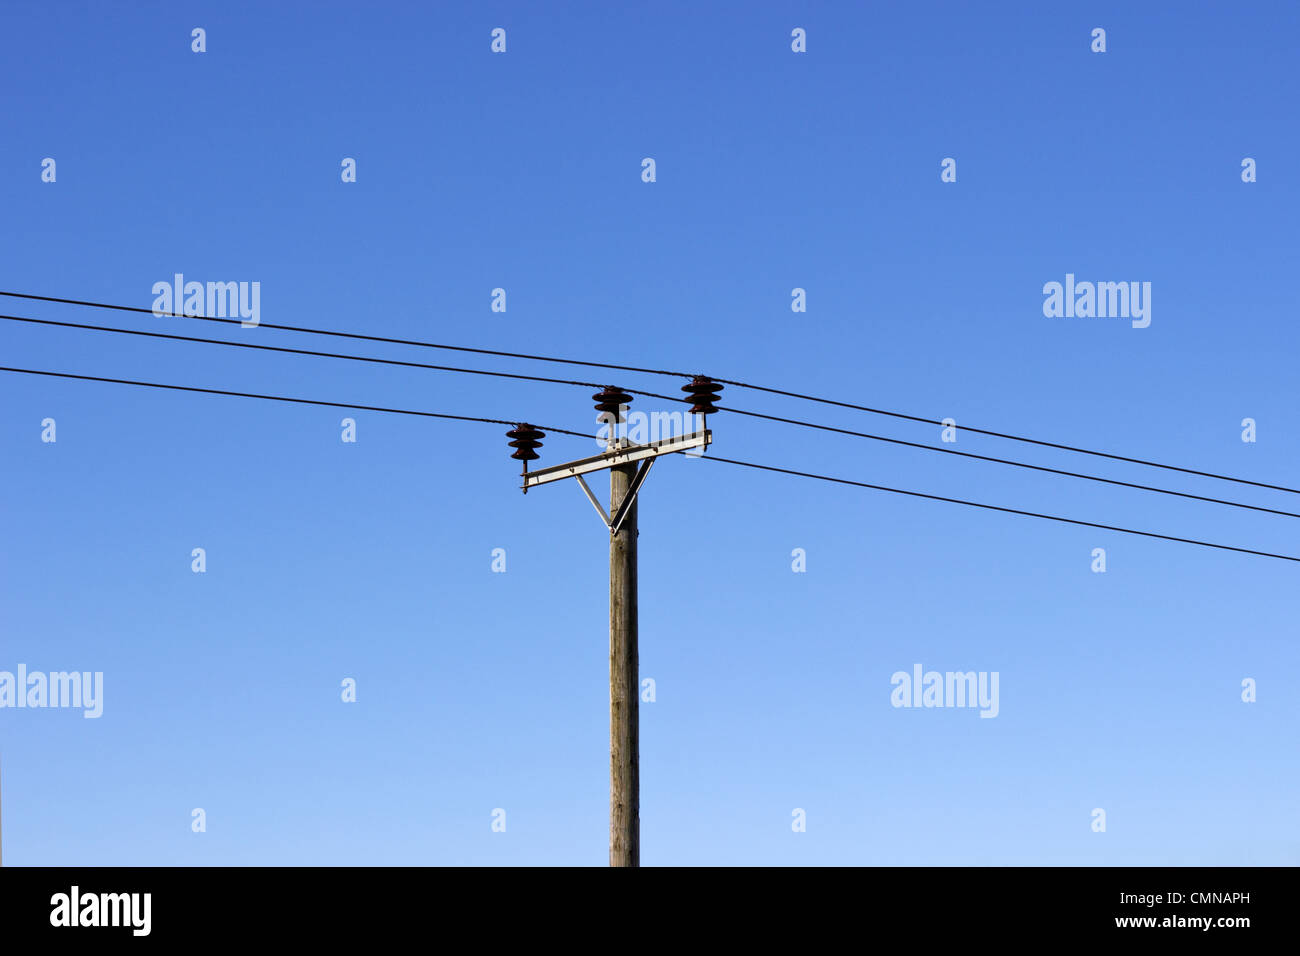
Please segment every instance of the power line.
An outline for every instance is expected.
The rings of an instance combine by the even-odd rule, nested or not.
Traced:
[[[103,326],[4,314],[0,314],[0,319],[39,325],[70,328],[169,340],[319,357],[325,357],[377,364],[489,376],[503,378],[601,389],[608,387],[602,383],[462,367],[458,367],[357,355],[223,340]],[[633,389],[626,389],[635,395],[675,402],[692,403],[696,399]],[[237,318],[219,321],[238,322]]]
[[[281,352],[293,355],[310,355],[319,358],[338,359],[411,368],[422,368],[442,372],[456,372],[528,381],[539,381],[557,385],[574,385],[597,389],[604,387],[596,382],[583,381],[534,375],[520,375],[514,372],[495,372],[480,368],[464,368],[457,365],[435,365],[422,362],[405,362],[399,359],[382,359],[367,355],[351,355],[344,352],[330,352],[270,345],[257,345],[251,342],[228,342],[224,339],[181,336],[164,332],[144,332],[138,329],[120,329],[107,325],[92,325],[17,315],[0,315],[0,319],[38,325],[51,325],[71,329],[81,329],[148,338],[162,338],[177,342],[195,342],[201,345],[217,345],[240,349]],[[719,409],[755,418],[861,438],[962,457],[1057,475],[1162,494],[1222,505],[1300,519],[1300,514],[1219,498],[1184,492],[1105,477],[1023,462],[930,445],[832,426],[728,406]],[[693,402],[695,399],[628,389],[631,393],[673,402]]]
[[[1129,482],[1007,459],[950,449],[811,422],[775,416],[727,406],[720,409],[741,415],[821,430],[919,449],[1001,464],[1068,477],[1081,479],[1206,502],[1230,506],[1254,511],[1299,518],[1300,514],[1292,512],[1136,483]]]
[[[738,460],[706,455],[705,459],[745,467],[933,500],[1087,527],[1296,562],[1300,562],[1300,558],[1173,536],[959,499]],[[517,425],[514,421],[498,419],[358,404],[188,386],[39,370],[0,366],[0,371],[144,387],[311,405],[502,425]],[[587,438],[593,437],[585,433],[543,425],[538,427],[549,432]]]
[[[380,412],[441,419],[515,426],[520,422],[499,419],[347,403],[189,386],[149,382],[39,370],[0,366],[0,371],[90,381],[129,385],[162,389],[258,399],[290,403]],[[595,437],[586,433],[547,426],[537,425],[546,432],[569,435],[590,439]]]
[[[926,499],[1093,528],[1296,562],[1300,562],[1300,558],[1226,545],[1056,516],[902,489],[756,463],[707,455],[705,459],[734,465]],[[519,423],[508,420],[290,397],[114,378],[0,366],[0,371],[144,387],[311,405],[502,425],[515,425]],[[585,433],[543,425],[538,427],[550,432],[588,438],[593,437]]]
[[[968,425],[960,425],[962,430],[978,434],[1135,464],[1291,493],[1300,494],[1300,489],[1260,482],[1204,471],[1180,467],[1148,460],[1120,455],[980,428]],[[742,388],[885,416],[920,423],[943,426],[945,421],[933,419],[758,385],[719,378],[714,378],[717,382]]]
[[[1300,563],[1300,558],[1179,537],[1027,511],[994,505],[879,485],[841,478],[714,456],[702,455],[702,459],[773,472],[932,500],[1070,524],[1247,554],[1272,558]]]
[[[539,361],[676,377],[689,377],[693,374],[615,364],[545,356],[388,337],[263,322],[259,322],[257,327],[393,344],[405,345]],[[231,324],[242,324],[242,319],[156,311],[149,309],[65,298],[1,291],[2,296],[146,314],[157,317],[189,318]]]
[[[0,320],[87,330],[221,346],[359,361],[369,363],[425,369],[594,388],[604,388],[603,384],[590,382],[469,368],[448,366],[374,357],[223,340],[69,322],[0,314]]]
[[[259,323],[259,327],[303,333],[521,359],[676,377],[690,377],[694,374],[667,370],[471,347],[270,323]],[[962,424],[963,431],[1045,447],[1278,491],[1300,494],[1300,489],[1105,452]],[[741,388],[920,423],[943,426],[942,420],[903,413],[730,379],[712,378],[716,382]],[[242,324],[240,319],[209,316],[195,316],[91,301],[13,292],[0,290],[0,296],[145,314],[163,317],[191,318],[229,324]],[[628,389],[644,396],[679,401],[684,399]]]

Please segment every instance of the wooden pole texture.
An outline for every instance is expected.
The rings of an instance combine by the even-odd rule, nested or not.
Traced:
[[[610,866],[639,867],[639,712],[637,572],[637,502],[635,498],[618,533],[611,536],[610,551]],[[611,468],[610,514],[615,515],[628,491],[637,469],[635,462]]]

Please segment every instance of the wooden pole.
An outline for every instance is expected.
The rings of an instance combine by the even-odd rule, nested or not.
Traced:
[[[639,867],[639,695],[637,579],[637,503],[634,499],[617,535],[610,536],[610,866]],[[637,470],[636,463],[614,466],[611,471],[610,515],[615,514],[627,493]]]

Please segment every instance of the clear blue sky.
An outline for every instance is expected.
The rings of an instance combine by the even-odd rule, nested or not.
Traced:
[[[7,5],[0,28],[0,288],[149,307],[158,280],[260,281],[262,320],[696,371],[1289,485],[1300,485],[1297,422],[1297,7],[1293,4],[315,4],[163,3]],[[103,671],[105,713],[0,709],[5,862],[15,864],[605,864],[607,837],[607,559],[604,530],[572,483],[522,495],[501,428],[359,413],[357,443],[340,442],[340,410],[0,374],[0,669]],[[657,682],[657,702],[641,706],[644,864],[1296,864],[1299,566],[674,458],[655,468],[641,501],[641,673]],[[0,323],[0,364],[589,427],[589,390]],[[711,420],[720,455],[1283,553],[1300,553],[1300,522],[722,415]],[[1300,498],[960,434],[956,447],[1293,510]],[[1000,714],[890,707],[890,675],[914,666],[1000,673]],[[1065,278],[1152,282],[1152,321],[1044,318],[1042,286]],[[7,300],[3,312],[311,348],[304,336]],[[937,428],[727,389],[724,403],[939,445]],[[592,453],[582,439],[548,438],[542,465]],[[439,353],[333,341],[360,353],[441,362]],[[571,369],[491,359],[483,367],[589,379]],[[612,384],[665,391],[682,383],[627,374]],[[489,52],[492,28],[507,29],[507,53]],[[357,159],[358,182],[340,182],[342,158]],[[339,701],[344,677],[358,681],[358,703]],[[939,181],[944,157],[957,159],[958,182]],[[207,30],[207,53],[190,52],[192,28]],[[1107,30],[1107,53],[1090,52],[1092,28]],[[807,289],[807,313],[790,311],[792,288]],[[1258,703],[1240,701],[1242,679],[1258,681]],[[793,28],[807,29],[807,54],[790,51]],[[507,313],[489,310],[494,287],[507,289]],[[207,573],[190,572],[194,547],[207,549]],[[1258,182],[1241,182],[1242,158],[1257,160]],[[657,183],[641,182],[642,158],[657,160]],[[1095,547],[1107,549],[1107,573],[1089,570]],[[207,811],[207,833],[190,832],[194,807]],[[41,182],[42,158],[57,160],[57,182]],[[791,832],[792,809],[807,810],[807,833]],[[1240,441],[1245,417],[1258,421],[1258,442]],[[57,420],[57,443],[39,440],[45,417]],[[506,549],[507,573],[491,572],[492,549]]]

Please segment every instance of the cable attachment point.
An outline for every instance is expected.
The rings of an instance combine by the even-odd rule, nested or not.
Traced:
[[[712,381],[708,376],[696,375],[690,383],[682,387],[682,391],[688,393],[690,398],[694,403],[690,409],[691,414],[709,415],[715,413],[719,410],[715,403],[724,386]]]
[[[601,392],[591,396],[596,402],[595,409],[602,414],[612,414],[616,416],[611,420],[616,423],[622,423],[626,421],[623,408],[631,402],[633,397],[616,386],[606,386]]]
[[[515,449],[510,458],[523,461],[523,469],[522,476],[526,478],[528,473],[528,461],[536,460],[540,457],[535,450],[542,446],[541,438],[546,437],[544,432],[527,423],[521,423],[507,433],[507,437],[512,439],[508,444]],[[524,491],[526,495],[527,485],[525,481]]]
[[[533,450],[541,447],[543,443],[539,439],[545,437],[545,432],[539,430],[530,424],[522,423],[507,433],[507,437],[511,438],[509,445],[516,449],[510,456],[513,459],[525,461],[535,460],[541,457]]]

